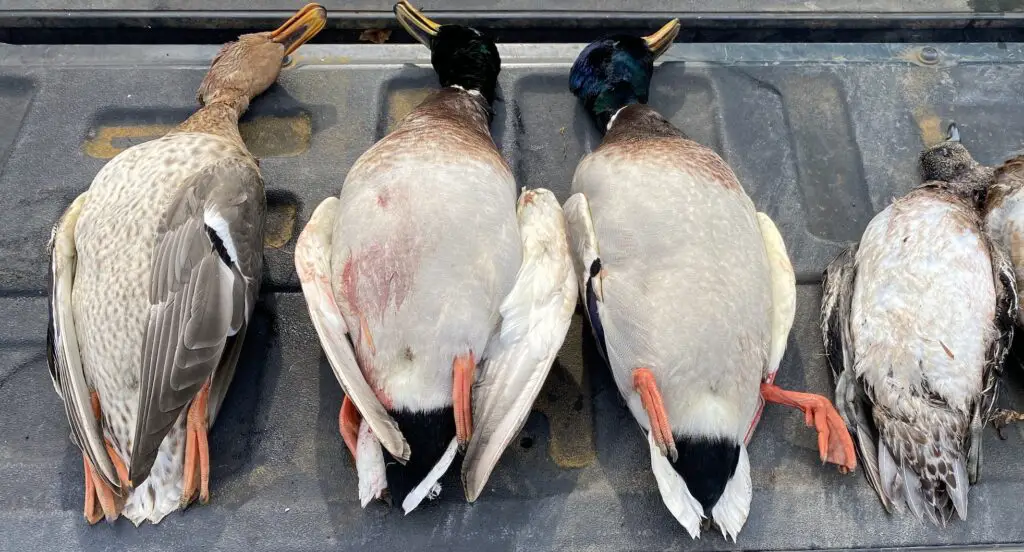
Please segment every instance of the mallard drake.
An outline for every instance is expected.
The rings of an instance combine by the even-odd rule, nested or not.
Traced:
[[[772,383],[784,353],[795,310],[795,279],[782,238],[769,217],[756,211],[730,167],[713,150],[692,141],[646,103],[655,59],[668,50],[680,27],[675,19],[648,37],[614,36],[587,45],[572,67],[569,86],[606,134],[599,147],[580,161],[571,184],[573,193],[564,206],[583,302],[592,328],[621,393],[649,441],[651,464],[663,501],[680,524],[696,539],[703,519],[712,518],[725,536],[735,539],[747,517],[752,494],[747,445],[766,400],[800,408],[817,431],[820,456],[847,469],[855,468],[855,448],[837,412],[825,397],[783,390]]]
[[[977,164],[959,140],[959,133],[952,124],[948,139],[924,151],[920,159],[925,182],[883,210],[868,223],[860,242],[840,254],[826,269],[823,282],[822,327],[827,356],[835,376],[837,406],[855,435],[865,473],[887,511],[901,510],[904,502],[917,518],[945,524],[954,512],[966,520],[969,489],[980,473],[982,430],[993,408],[997,378],[1012,338],[1017,301],[1013,270],[1000,248],[995,246],[983,229],[981,204],[992,177],[992,170]]]
[[[242,141],[236,124],[250,102],[277,79],[284,57],[319,32],[326,22],[324,8],[311,3],[274,32],[244,35],[220,49],[197,93],[202,108],[164,137],[128,148],[102,167],[88,190],[76,198],[53,229],[51,240],[50,320],[47,343],[50,373],[57,393],[62,397],[75,443],[82,449],[85,477],[85,516],[91,525],[103,517],[112,522],[122,513],[137,525],[146,519],[154,523],[198,497],[204,504],[209,498],[209,459],[207,427],[214,421],[231,380],[260,285],[265,204],[264,187],[258,165]]]
[[[513,174],[492,141],[488,126],[501,59],[493,41],[472,28],[436,24],[403,0],[394,7],[399,23],[429,49],[442,88],[428,97],[389,134],[364,153],[351,168],[338,195],[319,204],[297,241],[296,265],[311,317],[329,361],[345,395],[339,415],[339,430],[356,463],[362,506],[388,493],[408,513],[426,497],[435,498],[441,489],[437,482],[453,462],[460,447],[466,447],[462,470],[466,499],[475,501],[503,450],[522,426],[564,339],[576,300],[576,285],[561,210],[550,190],[524,191],[517,201]]]

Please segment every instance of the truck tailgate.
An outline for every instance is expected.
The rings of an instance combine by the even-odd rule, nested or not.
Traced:
[[[736,544],[709,530],[694,542],[661,504],[643,436],[627,411],[578,316],[527,427],[508,449],[476,504],[465,503],[457,473],[446,477],[441,498],[408,516],[377,503],[359,507],[355,471],[336,428],[341,391],[319,347],[291,264],[296,236],[318,203],[338,190],[352,162],[437,86],[426,48],[408,44],[311,44],[298,51],[271,91],[254,101],[242,124],[243,137],[261,162],[270,201],[264,290],[232,389],[211,435],[211,503],[136,529],[127,520],[88,527],[82,517],[82,461],[48,377],[45,358],[47,262],[45,248],[52,223],[109,159],[127,146],[161,135],[195,109],[195,91],[217,46],[185,45],[0,45],[0,498],[0,550],[167,550],[456,549],[826,549],[1023,544],[1024,426],[1008,428],[1005,441],[986,429],[982,480],[970,493],[970,518],[938,528],[886,513],[861,472],[843,476],[818,461],[815,436],[798,412],[770,405],[749,448],[754,491],[750,517]],[[777,221],[799,279],[797,316],[778,381],[784,386],[831,395],[831,377],[823,357],[818,315],[822,269],[846,243],[857,239],[872,215],[919,182],[916,157],[924,144],[939,140],[952,119],[979,162],[997,164],[1024,144],[1021,83],[1024,78],[1024,43],[818,44],[677,43],[654,76],[650,103],[691,137],[723,154],[759,208]],[[568,68],[584,44],[501,44],[503,64],[492,132],[522,187],[550,187],[564,201],[578,159],[598,144],[601,137],[567,88]],[[1024,407],[1024,376],[1012,357],[1002,406]]]

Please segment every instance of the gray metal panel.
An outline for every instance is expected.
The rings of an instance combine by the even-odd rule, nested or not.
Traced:
[[[861,474],[842,476],[817,461],[814,436],[797,412],[769,406],[750,448],[754,490],[750,518],[736,545],[710,533],[694,544],[660,503],[643,440],[579,323],[574,326],[543,394],[518,443],[507,451],[478,503],[466,505],[454,474],[448,476],[442,500],[408,516],[377,504],[359,509],[353,468],[336,429],[341,393],[316,343],[291,264],[295,235],[319,201],[336,192],[354,159],[436,85],[423,48],[415,46],[315,46],[304,48],[275,88],[254,103],[243,127],[251,148],[260,155],[273,208],[265,293],[233,387],[211,437],[212,503],[135,530],[128,522],[88,528],[82,519],[81,455],[68,439],[68,426],[45,370],[45,240],[59,213],[119,147],[158,135],[194,108],[194,93],[214,47],[0,47],[0,413],[0,550],[172,549],[279,550],[454,547],[495,549],[818,548],[1024,543],[1018,498],[1024,494],[1024,465],[1019,461],[1024,430],[1012,427],[1005,442],[988,431],[982,483],[971,492],[970,520],[941,529],[886,515]],[[779,381],[784,386],[830,394],[817,320],[820,271],[847,239],[855,239],[873,214],[916,183],[916,156],[924,140],[937,140],[947,119],[956,118],[965,141],[983,162],[999,162],[1024,141],[1019,113],[1024,45],[940,45],[937,65],[921,64],[918,46],[848,45],[704,45],[676,45],[656,73],[651,103],[697,140],[715,147],[731,163],[757,204],[777,221],[800,278],[797,319]],[[582,45],[512,45],[502,45],[503,68],[493,132],[523,186],[547,186],[564,199],[578,158],[600,138],[565,86],[569,64]],[[1015,371],[1002,401],[1022,407],[1023,378]]]

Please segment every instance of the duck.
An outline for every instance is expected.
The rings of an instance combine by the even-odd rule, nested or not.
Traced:
[[[990,236],[1006,255],[1014,271],[1016,289],[1020,290],[1024,282],[1024,202],[1024,155],[1017,154],[991,170],[992,182],[986,193],[984,207],[985,226]],[[1024,413],[1008,409],[996,408],[992,416],[992,422],[1002,438],[1002,429],[1012,423],[1024,421]],[[1019,302],[1015,316],[1015,324],[1019,327],[1024,320],[1024,312]],[[977,164],[975,170],[983,176],[987,175],[988,168]]]
[[[511,169],[494,144],[489,128],[501,61],[495,42],[474,28],[435,23],[407,1],[399,1],[393,9],[398,21],[418,42],[428,47],[440,85],[387,135],[360,156],[347,173],[338,196],[325,199],[315,209],[296,242],[295,264],[310,315],[327,359],[345,394],[339,412],[339,432],[357,467],[359,500],[364,508],[374,499],[401,504],[406,515],[441,492],[439,480],[463,451],[461,474],[466,500],[475,502],[505,448],[522,426],[564,340],[576,302],[576,279],[560,204],[549,189],[517,190]]]
[[[981,165],[972,159],[968,162],[974,163],[975,171],[984,178],[991,173],[992,184],[988,187],[984,205],[985,225],[995,242],[1002,247],[1014,269],[1016,286],[1019,291],[1024,283],[1024,208],[1024,155],[1018,155],[1009,159],[996,168],[989,168]],[[1024,321],[1024,314],[1019,309],[1015,318],[1019,322]]]
[[[993,411],[998,378],[1013,336],[1017,305],[1017,291],[1013,268],[1002,248],[987,234],[982,211],[994,170],[977,163],[961,141],[956,123],[950,125],[946,139],[924,150],[919,158],[923,183],[889,205],[869,222],[859,242],[840,253],[824,271],[821,323],[826,355],[834,376],[837,407],[854,434],[866,477],[888,512],[903,511],[904,505],[917,519],[944,525],[955,515],[966,520],[969,488],[978,480],[981,468],[982,431]]]
[[[71,427],[73,441],[82,450],[85,485],[84,516],[89,524],[124,516],[137,525],[147,520],[157,524],[169,513],[210,498],[208,430],[217,415],[231,381],[258,294],[263,261],[264,183],[256,160],[239,135],[238,120],[251,101],[275,82],[286,56],[317,34],[326,23],[326,11],[317,4],[308,4],[275,31],[243,35],[219,50],[197,92],[200,109],[163,137],[128,148],[110,160],[98,173],[88,189],[74,200],[53,227],[50,242],[50,284],[47,347],[49,371]]]
[[[651,466],[663,503],[692,538],[699,538],[704,521],[715,523],[725,539],[736,539],[748,516],[752,491],[747,445],[767,400],[801,409],[809,426],[817,429],[819,457],[850,471],[857,465],[852,441],[837,411],[826,397],[781,389],[772,382],[783,358],[795,311],[795,278],[782,237],[769,217],[757,211],[730,167],[715,151],[691,140],[647,103],[655,61],[669,49],[681,27],[674,19],[649,36],[615,35],[591,43],[581,52],[570,70],[569,87],[604,134],[601,144],[578,163],[564,209],[582,302],[597,344],[621,394],[648,441]]]

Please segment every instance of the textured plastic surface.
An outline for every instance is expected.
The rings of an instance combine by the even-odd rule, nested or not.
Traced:
[[[306,46],[274,88],[253,103],[242,130],[261,163],[272,207],[267,244],[266,289],[232,389],[211,435],[212,503],[137,529],[125,520],[89,528],[82,519],[83,468],[44,365],[46,252],[50,226],[111,155],[130,144],[158,136],[194,109],[194,92],[216,47],[0,46],[0,497],[0,550],[265,550],[454,548],[491,550],[684,548],[805,549],[1024,543],[1019,497],[1024,496],[1024,429],[1011,427],[1004,442],[987,429],[982,482],[970,493],[970,519],[940,529],[886,514],[861,473],[844,476],[818,462],[813,435],[798,412],[769,405],[750,449],[754,494],[749,520],[735,545],[710,531],[693,543],[661,504],[643,440],[578,319],[522,436],[508,449],[477,504],[465,504],[455,473],[446,478],[442,499],[408,516],[377,503],[359,509],[355,472],[336,429],[341,393],[317,344],[291,263],[295,236],[319,201],[336,192],[353,161],[437,85],[424,48],[416,46]],[[676,45],[655,73],[651,103],[693,138],[722,152],[760,209],[773,216],[789,248],[799,281],[797,318],[778,380],[784,386],[830,394],[831,378],[824,363],[818,319],[820,271],[847,240],[856,239],[873,214],[917,183],[916,156],[924,143],[940,139],[945,123],[955,118],[965,142],[983,163],[999,162],[1024,142],[1021,114],[1024,44],[937,44],[934,58],[919,45]],[[601,138],[567,89],[568,66],[583,45],[528,46],[502,45],[503,67],[492,132],[523,187],[549,186],[564,201],[575,165]],[[1003,403],[1023,407],[1024,377],[1012,368]]]
[[[654,1],[640,0],[550,0],[539,5],[535,0],[424,0],[417,5],[426,10],[465,11],[507,11],[511,10],[550,11],[564,10],[585,11],[662,11],[726,13],[734,12],[785,13],[900,13],[907,12],[930,13],[970,13],[1024,11],[1024,4],[1018,0],[819,0],[812,2],[804,0],[658,0]],[[66,11],[93,10],[188,10],[207,11],[230,10],[293,10],[295,2],[280,0],[223,0],[214,4],[201,0],[78,0],[4,0],[0,5],[2,9],[40,10],[47,9]],[[346,12],[367,11],[390,11],[393,4],[391,0],[322,0],[321,4],[329,10]]]

